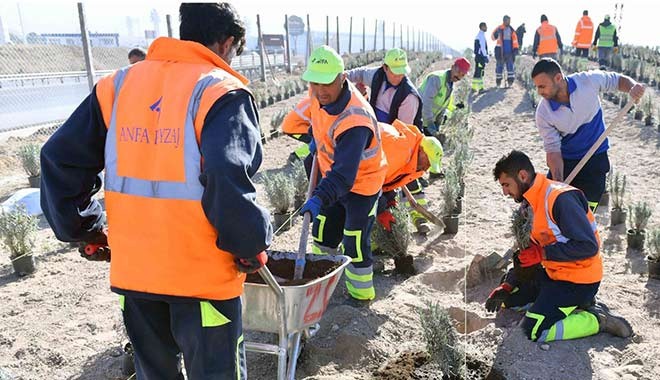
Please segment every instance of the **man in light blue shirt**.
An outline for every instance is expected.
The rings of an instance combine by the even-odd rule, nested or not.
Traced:
[[[644,95],[644,87],[627,76],[618,73],[595,70],[564,76],[560,65],[554,59],[545,58],[537,62],[531,74],[539,94],[542,98],[536,110],[536,124],[543,141],[548,166],[550,170],[549,177],[557,181],[563,181],[606,129],[599,97],[600,91],[613,91],[617,90],[628,93],[636,103]],[[605,189],[605,176],[610,168],[607,152],[609,145],[607,138],[596,151],[572,182],[573,186],[583,191],[589,203],[590,208],[595,211],[601,196]]]

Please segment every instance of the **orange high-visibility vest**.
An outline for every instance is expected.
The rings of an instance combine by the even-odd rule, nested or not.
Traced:
[[[593,23],[589,16],[584,15],[576,25],[575,34],[572,44],[574,46],[577,48],[581,48],[586,49],[590,48],[592,43],[593,39],[594,28]]]
[[[288,113],[283,120],[282,125],[282,132],[288,135],[304,135],[309,133],[309,128],[311,124],[311,113],[309,108],[311,105],[311,99],[308,97],[304,97],[295,107],[293,111]]]
[[[418,171],[417,168],[418,155],[423,135],[415,125],[408,125],[396,118],[392,124],[379,123],[381,131],[383,150],[384,150],[388,165],[383,188],[384,192],[391,191],[407,184],[423,176],[424,171]]]
[[[334,154],[336,143],[336,138],[349,129],[356,127],[368,127],[374,134],[369,145],[363,152],[354,184],[350,191],[357,194],[368,196],[378,193],[382,187],[387,168],[387,162],[381,146],[381,135],[377,120],[370,105],[359,92],[351,82],[347,81],[351,97],[344,110],[338,115],[331,115],[322,108],[316,97],[311,97],[311,103],[310,112],[313,134],[316,145],[319,168],[323,178],[329,172],[334,161]]]
[[[558,196],[567,191],[579,191],[579,190],[563,183],[550,180],[541,174],[537,174],[533,185],[524,195],[533,210],[533,222],[531,236],[533,240],[543,247],[559,242],[569,241],[562,233],[553,217],[553,206]],[[573,261],[555,261],[544,259],[542,263],[549,277],[554,280],[583,284],[589,284],[601,281],[603,274],[602,258],[599,250],[598,254],[585,259]],[[594,216],[588,207],[586,213],[600,248],[600,240]]]
[[[556,36],[557,31],[555,26],[551,25],[546,21],[543,21],[537,31],[539,35],[539,43],[537,47],[537,55],[550,54],[556,54],[558,51],[558,42]]]
[[[108,132],[105,149],[105,203],[109,227],[109,244],[112,249],[110,279],[112,287],[136,292],[217,300],[235,298],[242,293],[245,275],[238,272],[232,255],[216,246],[217,232],[204,213],[201,202],[204,189],[199,180],[202,168],[202,159],[199,149],[200,136],[206,115],[215,102],[228,92],[239,89],[246,90],[247,79],[236,72],[219,57],[201,44],[168,38],[159,38],[152,43],[145,61],[121,69],[99,81],[96,87],[96,93]]]
[[[502,24],[495,29],[494,29],[491,35],[492,40],[497,40],[496,45],[501,47],[503,42],[503,33],[506,28],[511,28],[511,32],[512,48],[514,49],[518,49],[519,45],[517,37],[517,33],[513,29],[511,26],[506,26]],[[495,32],[499,30],[499,34],[497,38],[495,36]]]

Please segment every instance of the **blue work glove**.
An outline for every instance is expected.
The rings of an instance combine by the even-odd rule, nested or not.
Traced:
[[[309,150],[311,154],[315,154],[316,150],[316,144],[314,139],[312,138],[308,145]]]
[[[317,196],[313,196],[305,202],[301,209],[299,214],[303,217],[305,213],[310,213],[311,219],[314,220],[319,214],[321,210],[322,204],[321,199]]]
[[[434,124],[431,124],[425,127],[425,135],[430,136],[435,136],[438,132],[439,131],[439,127],[438,126]]]

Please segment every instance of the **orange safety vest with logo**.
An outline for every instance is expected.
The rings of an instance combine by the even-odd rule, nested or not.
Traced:
[[[558,196],[567,191],[579,191],[579,190],[563,183],[550,180],[541,174],[537,174],[533,186],[524,195],[533,210],[533,222],[531,234],[532,239],[542,247],[548,246],[557,242],[562,243],[569,241],[562,233],[553,217],[553,206]],[[597,254],[589,258],[573,261],[555,261],[544,259],[542,263],[549,277],[554,280],[571,282],[579,284],[589,284],[601,281],[603,274],[602,258],[599,250]],[[600,248],[600,240],[594,216],[590,209],[586,209],[587,216]]]
[[[492,40],[497,40],[496,45],[501,47],[503,42],[503,33],[506,28],[513,28],[510,26],[506,26],[502,24],[499,26],[492,32],[491,36]],[[519,45],[516,32],[513,30],[511,30],[511,34],[512,46],[513,49],[518,49]],[[499,33],[497,39],[495,36],[495,32],[499,30]]]
[[[282,125],[282,132],[295,138],[299,139],[298,135],[305,135],[309,133],[309,129],[311,122],[309,108],[311,105],[311,100],[309,97],[305,97],[296,105],[293,111],[288,113],[283,120]]]
[[[589,49],[591,46],[593,38],[594,28],[593,23],[589,16],[583,16],[577,24],[576,26],[574,40],[571,44],[577,48]]]
[[[558,42],[556,36],[557,31],[555,26],[549,24],[548,21],[543,21],[537,30],[537,32],[539,35],[539,43],[537,47],[537,55],[549,54],[553,54],[557,53],[558,49]]]
[[[423,135],[415,125],[408,125],[396,118],[392,124],[379,123],[381,133],[383,150],[384,150],[388,165],[383,188],[384,192],[394,190],[411,182],[423,176],[425,172],[417,170],[418,155]]]
[[[217,300],[235,298],[242,293],[245,275],[238,272],[232,255],[216,246],[217,232],[204,213],[201,202],[204,189],[199,180],[203,163],[199,148],[200,137],[206,115],[215,102],[231,90],[246,89],[247,79],[236,72],[220,58],[201,44],[162,37],[153,42],[144,61],[122,69],[101,79],[96,86],[96,93],[107,129],[105,152],[105,200],[109,229],[108,237],[112,252],[110,279],[112,287],[136,292]]]
[[[357,194],[368,196],[374,195],[380,191],[386,174],[387,162],[381,144],[381,135],[377,120],[370,105],[359,92],[352,83],[347,81],[351,97],[344,110],[338,115],[331,115],[322,108],[316,97],[311,97],[310,117],[312,125],[313,134],[317,148],[317,153],[319,168],[323,178],[329,172],[334,161],[334,152],[336,144],[336,138],[349,129],[356,127],[368,127],[374,134],[369,145],[363,152],[354,183],[350,191]]]

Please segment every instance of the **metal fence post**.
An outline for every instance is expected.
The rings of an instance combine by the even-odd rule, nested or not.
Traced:
[[[382,29],[383,34],[382,38],[383,44],[383,51],[387,50],[386,49],[386,22],[387,21],[383,20]]]
[[[376,18],[375,23],[374,41],[373,48],[374,53],[377,49],[377,35],[378,25],[378,21]]]
[[[309,57],[311,54],[312,49],[313,45],[311,31],[310,17],[308,13],[306,16],[307,24],[307,40],[306,47],[305,62],[305,66],[307,66]]]
[[[171,16],[170,14],[166,14],[166,21],[168,37],[172,38],[173,36],[172,29]]]
[[[366,51],[366,18],[363,17],[363,21],[362,36],[362,52],[365,53]]]
[[[337,53],[341,55],[340,46],[340,42],[339,23],[339,16],[336,16],[336,39]]]
[[[349,28],[349,38],[348,49],[348,53],[351,54],[352,52],[352,27],[353,23],[352,22],[353,18],[351,15],[350,19]]]
[[[93,61],[90,43],[89,42],[89,37],[87,29],[83,3],[77,3],[80,25],[82,44],[86,68],[89,90],[92,91],[94,86],[94,74]]]
[[[329,17],[330,16],[326,15],[326,39],[325,44],[329,46]]]
[[[258,33],[260,57],[260,69],[261,81],[264,82],[266,81],[265,65],[264,56],[265,55],[263,37],[261,29],[260,18],[259,14],[257,14],[257,21]]]
[[[290,45],[289,24],[288,19],[288,15],[285,14],[285,25],[286,45],[286,49],[285,54],[286,52],[287,66],[287,73],[291,73],[292,71],[291,52]]]

